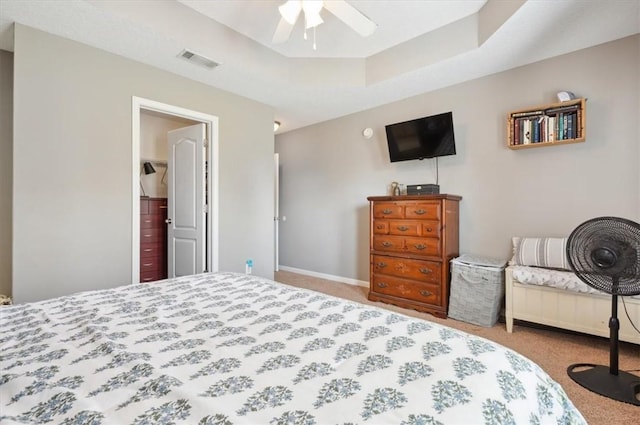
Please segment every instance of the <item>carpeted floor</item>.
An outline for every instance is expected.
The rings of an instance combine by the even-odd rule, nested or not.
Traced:
[[[581,387],[569,378],[566,372],[568,366],[575,363],[590,363],[609,366],[609,339],[595,337],[549,329],[516,325],[512,334],[507,333],[504,323],[500,322],[491,328],[487,328],[451,319],[440,319],[428,314],[380,303],[373,303],[367,300],[368,288],[345,284],[279,270],[275,275],[276,281],[325,293],[342,298],[362,303],[374,305],[415,317],[442,324],[489,339],[517,351],[537,363],[555,380],[562,385],[572,401],[581,412],[589,424],[596,425],[640,424],[640,407],[606,398]],[[619,369],[640,376],[640,346],[624,342],[619,344]]]

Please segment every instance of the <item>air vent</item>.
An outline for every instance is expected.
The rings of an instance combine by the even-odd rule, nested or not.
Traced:
[[[185,49],[177,56],[198,65],[203,66],[209,69],[213,69],[220,65],[212,60],[199,54],[189,50]]]

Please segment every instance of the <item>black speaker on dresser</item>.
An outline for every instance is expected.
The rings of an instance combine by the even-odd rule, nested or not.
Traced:
[[[440,194],[440,189],[439,185],[435,184],[422,184],[420,185],[407,185],[407,195],[417,195],[436,194]]]

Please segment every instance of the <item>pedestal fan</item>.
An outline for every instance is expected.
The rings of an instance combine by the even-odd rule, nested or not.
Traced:
[[[640,406],[640,377],[618,369],[619,346],[619,322],[617,314],[619,296],[630,296],[640,294],[640,225],[630,220],[614,217],[598,217],[580,224],[569,236],[566,249],[569,265],[579,279],[596,289],[612,295],[612,310],[609,322],[610,334],[610,363],[609,367],[587,363],[581,363],[570,365],[567,370],[568,375],[576,382],[587,389],[609,398]]]

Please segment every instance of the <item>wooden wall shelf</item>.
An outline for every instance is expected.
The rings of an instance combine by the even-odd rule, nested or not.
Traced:
[[[564,102],[547,104],[525,109],[509,112],[507,116],[507,147],[514,150],[548,146],[552,146],[584,142],[586,138],[586,99],[580,98]]]

